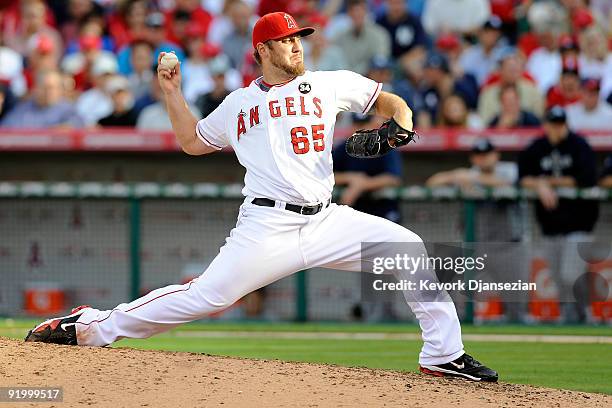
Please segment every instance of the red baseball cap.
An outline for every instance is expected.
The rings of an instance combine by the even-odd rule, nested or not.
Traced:
[[[456,35],[451,33],[446,33],[448,34],[443,34],[439,36],[436,42],[436,46],[442,50],[452,50],[460,46],[460,39]]]
[[[101,49],[102,45],[102,41],[100,37],[95,35],[84,35],[79,38],[79,44],[82,50],[85,51],[99,49]]]
[[[594,21],[593,16],[588,9],[579,9],[574,12],[572,19],[572,23],[575,30],[581,30],[586,28],[591,25]]]
[[[252,41],[253,48],[256,48],[257,43],[264,43],[269,40],[277,40],[291,35],[307,36],[313,33],[315,29],[311,27],[306,27],[300,28],[299,26],[293,17],[287,13],[283,12],[274,12],[262,16],[256,23],[253,30]]]
[[[49,54],[54,52],[55,46],[53,40],[49,36],[45,34],[40,34],[42,35],[39,35],[37,40],[35,44],[35,48],[39,53],[44,54]]]

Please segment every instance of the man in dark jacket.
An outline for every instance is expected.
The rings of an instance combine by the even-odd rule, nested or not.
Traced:
[[[538,194],[538,200],[535,205],[536,217],[543,235],[550,268],[559,290],[560,300],[565,301],[574,300],[573,293],[576,279],[585,272],[585,264],[578,252],[578,244],[592,241],[592,232],[598,217],[598,202],[593,200],[559,198],[556,188],[566,187],[585,188],[596,185],[597,178],[595,154],[586,140],[569,129],[566,123],[566,115],[563,108],[556,106],[548,110],[545,117],[544,130],[545,134],[533,142],[519,156],[519,178],[522,187],[533,190]],[[576,308],[571,304],[565,304],[562,317],[568,321],[582,320],[584,316],[583,308]]]

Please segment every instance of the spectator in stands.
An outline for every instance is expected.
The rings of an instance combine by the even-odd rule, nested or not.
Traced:
[[[587,0],[559,0],[565,12],[566,19],[565,24],[568,28],[568,31],[578,32],[596,24],[595,18],[589,7],[587,4]]]
[[[587,79],[582,81],[581,92],[581,101],[567,106],[567,120],[570,128],[574,129],[585,130],[589,129],[598,130],[612,130],[612,108],[608,103],[601,101],[599,97],[600,87],[600,81],[596,79]]]
[[[190,19],[190,13],[181,9],[177,9],[172,13],[169,12],[165,13],[166,17],[167,36],[173,43],[178,44],[184,49],[188,43],[189,38],[187,34],[188,28],[191,24]],[[209,24],[200,27],[205,34]],[[168,22],[172,19],[172,23]]]
[[[44,2],[40,0],[29,0],[20,2],[21,21],[15,32],[10,34],[6,32],[4,34],[4,40],[6,45],[21,54],[27,56],[29,51],[32,47],[31,43],[37,41],[37,37],[43,35],[51,41],[55,59],[59,60],[63,50],[63,42],[60,35],[57,30],[48,24],[46,20],[47,10]]]
[[[420,85],[420,98],[423,102],[423,109],[417,115],[417,121],[420,127],[430,127],[439,120],[440,114],[440,102],[450,95],[455,94],[461,96],[468,107],[476,104],[478,89],[475,79],[470,75],[465,75],[459,78],[452,78],[447,59],[442,55],[438,53],[430,53],[427,58],[424,65],[423,79]]]
[[[117,11],[109,16],[108,30],[116,45],[119,50],[128,45],[136,39],[141,39],[145,37],[147,29],[146,26],[146,19],[149,9],[149,2],[146,0],[128,0],[117,3]]]
[[[226,37],[234,31],[234,27],[231,15],[233,12],[232,10],[234,3],[243,2],[243,0],[228,0],[222,3],[222,11],[216,15],[213,20],[209,29],[206,41],[221,47]],[[258,11],[257,15],[251,14],[249,26],[253,27],[258,18],[257,16],[267,14],[265,13],[261,14],[261,11]],[[283,6],[273,6],[274,10],[272,11],[285,11],[288,9]],[[262,0],[259,4],[259,8],[261,9],[263,2]],[[252,2],[248,1],[247,4],[253,6]]]
[[[536,34],[536,37],[540,46],[532,52],[527,61],[526,66],[526,70],[535,80],[541,93],[544,94],[559,81],[562,68],[562,58],[559,50],[558,35],[559,25],[552,24],[543,24],[532,28]]]
[[[496,115],[500,113],[500,96],[501,87],[505,85],[512,85],[516,86],[520,99],[521,109],[535,114],[536,116],[541,117],[544,107],[544,102],[541,94],[533,81],[524,75],[523,62],[519,55],[513,52],[505,55],[500,62],[499,74],[494,74],[482,89],[480,95],[478,103],[478,113],[484,123],[490,123]]]
[[[233,67],[240,70],[244,60],[245,54],[250,53],[251,48],[252,18],[253,12],[252,7],[243,1],[236,1],[229,7],[228,14],[232,23],[232,30],[224,39],[222,45],[223,52],[229,57]]]
[[[510,44],[516,45],[518,38],[519,31],[518,28],[518,19],[523,16],[525,7],[528,4],[522,4],[521,0],[490,0],[492,15],[498,17],[502,23],[502,32],[504,37],[507,38]]]
[[[137,129],[145,130],[172,131],[172,124],[161,97],[161,90],[158,80],[151,80],[151,94],[155,101],[156,102],[147,106],[139,113],[136,125]],[[202,117],[200,112],[194,105],[189,105],[189,108],[195,117],[198,118]],[[157,73],[157,66],[155,66],[152,71]]]
[[[202,38],[198,37],[190,42],[188,48],[188,57],[181,65],[181,71],[183,75],[183,92],[186,99],[189,103],[194,103],[199,96],[206,93],[211,92],[216,84],[210,71],[210,62],[218,56],[228,59],[226,55],[222,53],[220,48],[213,44],[203,42]],[[239,71],[229,65],[224,74],[225,88],[231,91],[236,89],[242,86],[242,79]]]
[[[601,28],[596,25],[585,30],[579,34],[579,39],[581,52],[579,56],[578,65],[580,69],[581,78],[600,79],[602,84],[602,92],[601,96],[604,100],[612,91],[612,53],[608,48],[608,42],[605,34]]]
[[[230,68],[229,58],[224,54],[219,54],[208,63],[207,70],[213,82],[213,88],[208,92],[199,96],[195,103],[196,108],[199,110],[203,118],[207,116],[218,107],[225,98],[232,91],[226,88],[226,73]]]
[[[185,60],[181,62],[181,71],[183,78],[183,92],[187,101],[192,102],[201,94],[210,91],[213,85],[213,82],[208,71],[207,66],[208,61],[217,55],[222,52],[221,47],[215,44],[207,42],[200,27],[196,25],[190,25],[187,30],[187,34],[189,37],[185,50],[187,56]]]
[[[552,87],[547,94],[546,103],[547,108],[554,106],[566,106],[580,101],[581,96],[580,87],[580,79],[577,66],[573,63],[566,62],[566,64],[563,68],[559,82],[559,83]]]
[[[425,182],[428,187],[448,186],[467,187],[478,186],[493,187],[512,186],[518,180],[518,172],[516,164],[512,162],[500,161],[500,155],[493,144],[487,139],[478,139],[474,144],[469,159],[471,166],[470,168],[458,168],[453,170],[440,172],[433,175]]]
[[[455,94],[451,94],[442,100],[441,105],[440,113],[437,124],[440,127],[447,128],[468,129],[478,129],[482,128],[482,123],[477,115],[470,112],[463,98],[459,95]]]
[[[369,63],[374,56],[378,56],[389,57],[391,50],[391,44],[389,35],[385,29],[369,20],[367,4],[365,0],[347,0],[347,13],[350,18],[351,24],[350,28],[339,34],[335,39],[335,44],[342,49],[344,57],[350,69],[363,75],[367,72]]]
[[[519,174],[521,186],[536,192],[539,198],[536,204],[536,217],[549,248],[548,263],[559,289],[561,301],[566,302],[571,298],[573,285],[578,277],[586,271],[584,263],[577,254],[577,243],[592,241],[592,232],[598,217],[598,204],[597,200],[569,199],[559,197],[555,189],[559,187],[593,187],[597,182],[596,161],[594,153],[586,140],[569,129],[566,123],[566,113],[562,107],[556,106],[548,110],[545,117],[544,134],[531,143],[519,156]],[[566,322],[584,319],[584,309],[576,308],[570,304],[564,304],[562,314]]]
[[[0,61],[3,61],[0,65],[0,82],[8,84],[12,93],[13,94],[20,97],[26,93],[27,87],[24,75],[23,57],[16,51],[8,47],[3,45],[2,36],[2,32],[0,29]]]
[[[536,127],[540,126],[540,120],[531,112],[521,109],[520,101],[517,86],[513,84],[506,84],[501,87],[499,96],[500,100],[500,106],[501,110],[499,114],[495,116],[488,126],[490,127],[505,128],[521,128]]]
[[[150,88],[150,82],[156,79],[151,69],[155,62],[153,54],[153,45],[149,42],[145,40],[136,40],[131,43],[130,61],[132,68],[132,73],[127,76],[130,84],[131,92],[134,98],[138,99],[146,95]]]
[[[476,79],[473,73],[466,71],[461,64],[461,59],[465,49],[464,42],[460,36],[451,32],[439,35],[435,42],[435,50],[443,55],[447,58],[452,76],[456,78],[463,76],[466,72]]]
[[[49,38],[44,35],[39,35],[30,45],[28,53],[24,63],[25,67],[23,73],[23,77],[26,87],[26,92],[28,93],[33,90],[35,84],[35,80],[39,72],[52,70],[54,71],[59,69],[58,62],[54,48],[53,42]]]
[[[186,37],[186,29],[191,23],[199,26],[206,37],[212,20],[212,16],[205,9],[201,7],[199,0],[174,0],[174,8],[165,13],[167,34],[167,39],[175,44],[184,45]]]
[[[604,162],[604,166],[599,183],[599,186],[606,188],[612,188],[612,154],[611,154],[606,157],[606,158]]]
[[[79,96],[76,103],[76,109],[84,121],[87,126],[92,126],[98,123],[100,119],[107,116],[112,112],[113,108],[112,100],[106,90],[106,82],[119,71],[116,60],[101,56],[92,64],[90,75],[92,79],[92,87]]]
[[[10,111],[3,119],[1,123],[3,127],[24,128],[74,127],[79,127],[84,124],[73,104],[68,102],[64,99],[63,92],[62,78],[60,73],[56,71],[48,71],[39,73],[35,82],[36,84],[32,98],[21,102]]]
[[[110,64],[116,64],[116,57],[114,53],[102,49],[102,38],[96,35],[85,35],[79,39],[80,52],[70,54],[65,56],[61,62],[61,66],[64,71],[73,75],[77,89],[83,91],[92,87],[94,80],[91,75],[93,66],[95,62],[104,59]]]
[[[89,20],[96,20],[102,25],[106,24],[104,16],[104,8],[97,2],[90,0],[70,0],[60,5],[64,8],[61,13],[61,18],[58,22],[62,36],[67,44],[77,40],[80,36],[80,27]],[[95,35],[102,37],[103,33],[95,33]],[[56,16],[58,13],[58,7],[55,8]]]
[[[166,37],[165,24],[166,20],[164,14],[157,12],[153,12],[146,17],[145,23],[146,27],[144,39],[150,42],[154,46],[153,58],[157,58],[160,52],[167,52],[174,51],[180,61],[184,60],[185,56],[183,51],[179,44],[168,41]],[[122,75],[127,76],[133,72],[130,58],[131,54],[131,46],[126,46],[118,52],[117,58],[119,63],[119,70]]]
[[[490,4],[488,0],[427,0],[422,18],[423,25],[425,29],[430,35],[435,36],[440,33],[449,31],[459,33],[473,33],[485,23],[489,18],[491,14]]]
[[[502,22],[497,16],[491,16],[480,29],[477,34],[478,42],[464,51],[460,58],[460,64],[465,72],[472,74],[478,82],[479,86],[483,85],[485,81],[496,69],[503,54],[507,47],[501,37]]]
[[[580,55],[578,58],[578,65],[580,68],[580,74],[582,78],[603,79],[604,75],[612,68],[612,53],[608,49],[608,41],[605,33],[599,26],[593,26],[581,32],[579,36],[580,48]]]
[[[548,235],[565,234],[575,231],[591,232],[597,216],[586,202],[559,199],[553,188],[558,187],[589,187],[595,184],[595,177],[596,173],[594,153],[586,140],[569,129],[566,123],[566,113],[562,107],[556,106],[548,110],[545,119],[544,128],[545,134],[530,144],[520,155],[519,164],[522,186],[537,191],[540,200],[537,215],[544,234]]]
[[[389,34],[391,41],[391,56],[395,59],[407,53],[419,53],[423,54],[429,46],[429,39],[422,26],[419,18],[413,15],[408,11],[406,2],[403,0],[386,0],[386,12],[376,19],[377,24],[385,28]]]
[[[516,6],[516,14],[520,21],[519,26],[525,28],[520,29],[517,45],[525,58],[528,58],[534,50],[540,47],[537,34],[531,27],[545,27],[539,30],[550,29],[547,27],[558,27],[558,32],[568,32],[567,27],[564,26],[565,13],[558,3],[551,1],[540,1],[536,2],[530,2]]]
[[[112,100],[113,108],[112,112],[107,116],[102,118],[98,121],[98,125],[105,127],[135,127],[138,115],[134,107],[134,98],[131,93],[129,81],[124,77],[117,75],[108,79],[105,84],[105,90]]]
[[[98,15],[93,14],[86,17],[79,25],[78,32],[78,36],[70,40],[66,47],[65,53],[68,54],[81,51],[81,38],[89,36],[97,37],[101,39],[101,49],[107,51],[114,52],[115,48],[114,40],[109,36],[105,34],[106,28],[105,20]]]
[[[348,68],[342,49],[334,44],[330,43],[324,34],[325,21],[322,18],[314,22],[311,21],[310,26],[315,27],[315,32],[309,36],[303,39],[304,49],[304,54],[305,66],[308,66],[310,70],[314,71],[321,70],[339,70]]]

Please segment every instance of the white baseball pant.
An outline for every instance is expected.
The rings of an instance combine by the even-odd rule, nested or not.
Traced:
[[[315,215],[302,215],[277,207],[262,207],[251,204],[252,197],[247,197],[241,207],[236,227],[231,232],[220,252],[201,276],[184,285],[172,285],[154,290],[143,297],[109,310],[86,309],[76,324],[78,345],[105,346],[123,338],[146,338],[185,323],[203,318],[228,307],[248,293],[301,270],[318,267],[355,271],[362,271],[361,242],[410,242],[412,247],[425,251],[421,238],[410,230],[385,219],[359,212],[349,207],[333,204]],[[454,304],[450,301],[432,302],[420,302],[413,291],[404,291],[403,295],[419,322],[424,343],[419,358],[420,365],[444,364],[464,354],[460,326]],[[433,272],[422,270],[421,273],[434,278]]]

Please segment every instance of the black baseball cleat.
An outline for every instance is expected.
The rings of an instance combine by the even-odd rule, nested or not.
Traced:
[[[464,354],[455,360],[445,364],[421,366],[419,367],[420,371],[426,374],[437,376],[457,376],[466,378],[475,381],[497,382],[499,373],[485,366],[467,354]]]
[[[47,320],[29,331],[25,339],[26,342],[39,342],[69,345],[77,345],[77,339],[75,326],[76,322],[85,309],[91,307],[87,305],[83,305],[73,309],[72,310],[70,315]]]

